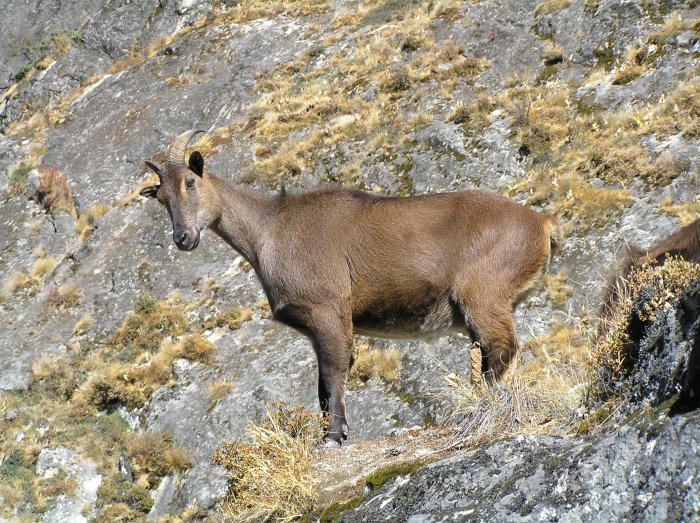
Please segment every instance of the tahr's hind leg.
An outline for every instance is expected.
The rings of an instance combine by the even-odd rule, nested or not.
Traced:
[[[480,345],[482,352],[482,373],[488,382],[495,382],[504,374],[518,349],[518,345],[513,323],[512,308],[504,303],[481,301],[477,303],[473,302],[469,303],[462,302],[461,307],[466,319],[467,325]]]

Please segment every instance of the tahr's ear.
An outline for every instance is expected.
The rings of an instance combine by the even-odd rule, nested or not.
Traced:
[[[204,176],[203,175],[204,160],[203,157],[199,151],[195,151],[190,154],[189,160],[189,168],[196,174],[200,177]]]
[[[160,167],[153,163],[149,161],[145,161],[145,164],[153,171],[157,174],[160,179],[162,176],[162,172]]]
[[[155,185],[157,186],[150,186],[145,188],[141,190],[139,194],[144,197],[151,198],[155,198],[160,185]]]

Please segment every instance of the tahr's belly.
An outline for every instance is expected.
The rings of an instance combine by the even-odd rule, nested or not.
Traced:
[[[397,339],[415,339],[434,338],[456,332],[464,332],[465,328],[464,317],[458,307],[446,298],[417,307],[397,306],[391,307],[380,307],[376,306],[369,310],[363,311],[353,316],[354,333],[373,337]]]

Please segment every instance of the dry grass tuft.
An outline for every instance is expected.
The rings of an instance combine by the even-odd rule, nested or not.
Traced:
[[[113,363],[94,371],[84,383],[76,391],[72,398],[72,402],[80,409],[91,414],[95,411],[111,411],[122,405],[129,409],[133,409],[145,405],[155,390],[161,386],[169,382],[172,377],[172,360],[168,361],[164,358],[154,358],[150,363],[139,365],[130,365],[118,363]]]
[[[32,267],[30,274],[31,278],[43,281],[46,277],[52,274],[57,264],[53,258],[49,257],[45,257],[36,261]]]
[[[135,352],[157,352],[164,338],[168,336],[178,336],[184,334],[188,323],[184,309],[177,298],[173,298],[163,301],[156,301],[148,295],[142,295],[136,300],[133,312],[127,315],[120,326],[107,340],[109,344],[121,348],[131,346]]]
[[[694,30],[697,25],[698,19],[691,20],[685,19],[678,13],[667,18],[663,25],[659,30],[649,35],[648,41],[653,44],[662,45],[669,42],[679,34],[685,31]]]
[[[464,2],[455,0],[442,0],[437,2],[436,2],[430,14],[431,17],[436,18],[443,18],[453,20],[457,19],[459,17],[461,8],[464,6]]]
[[[10,276],[6,284],[6,291],[10,294],[26,290],[33,293],[39,290],[42,286],[46,278],[52,274],[57,264],[53,258],[49,257],[45,257],[37,260],[28,273],[24,271]]]
[[[127,448],[131,461],[132,470],[135,476],[140,477],[140,481],[148,484],[148,488],[156,487],[159,478],[169,473],[180,472],[192,467],[192,457],[184,450],[176,446],[172,437],[169,433],[145,432],[131,435],[127,444]]]
[[[571,425],[574,410],[581,404],[582,396],[581,382],[562,375],[532,381],[519,373],[516,367],[509,376],[494,386],[475,386],[461,382],[452,388],[445,389],[444,393],[453,403],[454,407],[447,423],[457,427],[457,437],[462,445],[484,441],[488,442],[518,434],[541,434],[564,433]]]
[[[675,205],[671,199],[667,199],[660,203],[659,208],[662,212],[675,216],[678,222],[681,227],[688,225],[700,217],[700,196],[698,196],[695,201]]]
[[[84,295],[72,284],[68,283],[59,287],[55,286],[50,289],[46,298],[45,304],[48,309],[55,310],[62,310],[79,306]]]
[[[22,162],[12,170],[9,179],[9,186],[7,190],[10,194],[19,194],[23,192],[29,175],[35,167],[32,163]]]
[[[232,330],[237,330],[241,328],[242,324],[252,319],[253,311],[251,308],[245,308],[236,306],[217,315],[213,319],[206,321],[203,325],[203,329],[211,329],[226,326]]]
[[[547,294],[549,298],[555,305],[560,307],[565,305],[566,301],[573,296],[573,288],[567,284],[568,278],[565,271],[561,271],[556,274],[544,274],[544,282]]]
[[[496,101],[485,93],[481,93],[474,102],[466,103],[460,100],[453,107],[447,117],[447,121],[450,121],[460,125],[467,135],[473,135],[481,132],[490,124],[489,115],[496,107]]]
[[[41,167],[40,172],[39,185],[36,193],[30,197],[36,201],[48,211],[52,213],[59,212],[64,212],[69,214],[75,219],[77,219],[77,213],[71,189],[69,187],[67,178],[54,168]]]
[[[549,66],[561,63],[563,62],[563,50],[560,46],[552,45],[551,44],[547,46],[543,55],[543,61],[545,65]]]
[[[75,228],[80,240],[83,241],[93,232],[96,227],[97,220],[107,213],[109,209],[106,205],[98,205],[88,209],[80,214],[75,224]]]
[[[233,383],[225,381],[217,381],[209,386],[208,390],[208,394],[210,399],[210,408],[214,408],[220,401],[231,393],[235,389],[235,385]]]
[[[84,314],[78,321],[73,328],[73,333],[77,335],[85,334],[92,325],[93,321],[89,314]]]
[[[195,501],[181,512],[178,514],[170,514],[157,519],[157,523],[194,523],[211,522],[215,521],[211,516],[210,511],[198,505],[196,501]]]
[[[567,8],[572,4],[572,0],[545,0],[536,7],[534,12],[536,16],[551,14],[555,13]]]
[[[356,342],[354,346],[354,363],[350,372],[350,379],[355,379],[366,382],[372,379],[385,381],[390,384],[395,383],[400,379],[401,363],[401,352],[396,348],[389,348],[379,349],[371,348],[368,343]]]
[[[218,351],[218,347],[214,344],[199,334],[193,334],[184,338],[180,343],[180,347],[178,351],[179,356],[188,360],[203,363],[212,363]]]
[[[613,85],[624,85],[639,77],[645,73],[648,69],[647,65],[644,63],[647,57],[645,48],[632,47],[627,50],[625,57],[625,62],[616,73],[612,82]]]
[[[303,407],[274,402],[268,409],[266,420],[258,425],[252,423],[249,430],[254,442],[247,444],[236,441],[222,444],[211,458],[213,463],[224,466],[228,470],[230,487],[227,499],[221,504],[220,509],[225,517],[238,521],[254,522],[261,521],[291,521],[302,516],[311,509],[316,496],[315,486],[310,467],[314,446],[321,438],[323,430],[319,416],[306,412]]]
[[[273,18],[284,14],[292,16],[306,16],[325,13],[329,11],[331,3],[327,0],[243,0],[235,3],[234,7],[228,10],[224,10],[220,15],[223,20],[241,23],[247,22],[261,18]]]
[[[35,393],[47,393],[58,399],[65,400],[69,398],[77,386],[77,377],[72,366],[64,360],[49,356],[43,356],[40,360],[35,363],[32,369],[32,373],[30,383],[31,390]]]
[[[646,263],[631,271],[627,280],[618,280],[616,292],[617,299],[605,313],[601,319],[598,336],[593,349],[592,367],[596,375],[593,381],[593,395],[605,398],[616,385],[631,369],[635,359],[633,337],[638,334],[631,331],[632,322],[650,323],[670,309],[675,299],[694,281],[700,278],[700,265],[689,262],[681,258],[667,256],[662,266]]]
[[[516,434],[567,434],[574,426],[574,412],[582,403],[588,377],[588,366],[591,356],[588,346],[589,334],[587,324],[583,321],[573,327],[562,324],[553,324],[549,333],[531,339],[523,348],[502,380],[496,384],[488,387],[482,382],[476,384],[452,374],[445,378],[449,386],[437,393],[450,400],[453,406],[448,422],[457,428],[457,444],[470,446],[503,438]]]

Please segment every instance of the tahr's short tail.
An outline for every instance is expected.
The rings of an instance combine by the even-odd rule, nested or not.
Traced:
[[[548,249],[545,272],[548,271],[552,261],[553,256],[559,253],[562,247],[563,247],[564,239],[560,223],[554,218],[546,215],[544,225],[544,230],[545,234],[548,238],[548,244],[546,248]]]

